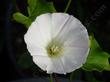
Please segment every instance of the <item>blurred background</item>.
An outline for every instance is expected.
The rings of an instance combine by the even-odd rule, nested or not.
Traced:
[[[23,14],[27,16],[27,9],[26,9],[28,5],[27,2],[27,0],[0,0],[0,43],[0,53],[1,57],[0,76],[0,82],[6,82],[23,79],[36,78],[42,77],[46,77],[50,76],[48,75],[37,67],[32,61],[32,59],[28,52],[26,48],[23,37],[27,30],[24,25],[20,24],[13,20],[12,14],[17,11],[19,11],[23,13]],[[110,1],[108,0],[72,0],[72,2],[67,12],[68,13],[75,16],[77,18],[86,26],[90,34],[92,34],[93,33],[95,37],[102,49],[110,54]],[[83,69],[79,69],[74,72],[74,74],[73,79],[78,80],[85,82],[110,82],[110,71],[97,72],[97,71],[88,72],[81,70]],[[60,12],[64,12],[65,8],[67,4],[68,0],[53,0],[54,5],[57,11]],[[70,74],[66,74],[68,75],[57,75],[60,77],[64,78],[68,78]],[[53,1],[51,0],[46,0],[49,1]]]

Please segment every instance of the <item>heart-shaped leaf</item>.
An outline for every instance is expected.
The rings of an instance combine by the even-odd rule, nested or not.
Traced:
[[[91,42],[91,47],[89,55],[86,62],[83,66],[82,68],[89,71],[96,70],[97,71],[101,71],[106,70],[110,71],[110,66],[109,61],[110,55],[102,50],[96,40],[92,37]]]
[[[49,13],[56,12],[55,8],[54,7],[52,2],[47,2],[44,0],[28,0],[28,6],[29,4],[28,9],[29,18],[32,20],[33,20],[39,15],[44,13],[48,13],[49,11]]]

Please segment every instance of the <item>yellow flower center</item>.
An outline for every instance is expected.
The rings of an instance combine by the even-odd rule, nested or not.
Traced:
[[[51,43],[50,41],[46,48],[48,55],[48,56],[52,58],[53,57],[57,57],[61,55],[64,49],[63,47],[63,43],[60,43],[62,42],[52,40]]]

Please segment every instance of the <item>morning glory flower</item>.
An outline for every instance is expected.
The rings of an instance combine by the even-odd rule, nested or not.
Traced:
[[[77,19],[73,16],[68,14],[62,13],[45,13],[47,14],[43,14],[37,17],[33,23],[30,26],[27,32],[24,37],[24,39],[27,45],[27,48],[33,59],[33,62],[37,65],[43,70],[47,72],[49,74],[53,73],[64,74],[69,73],[81,67],[86,61],[88,55],[89,49],[89,38],[88,33],[86,29],[78,19]]]

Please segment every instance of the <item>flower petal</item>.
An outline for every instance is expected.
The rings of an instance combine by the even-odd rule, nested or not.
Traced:
[[[44,42],[46,40],[48,43],[51,39],[51,30],[52,24],[51,23],[52,19],[51,21],[52,17],[52,15],[50,13],[46,13],[46,14],[41,15],[37,17],[35,21],[37,22],[41,33],[41,37],[42,35]]]
[[[36,54],[37,56],[37,51],[41,49],[44,49],[47,45],[48,41],[49,42],[51,38],[50,32],[51,24],[51,14],[44,14],[42,15],[37,17],[35,21],[32,23],[24,37],[24,39],[27,45],[27,47],[30,53],[33,53],[33,50]]]
[[[51,29],[52,32],[51,33],[53,37],[57,37],[56,36],[60,31],[65,24],[65,23],[68,19],[69,15],[64,13],[53,13],[52,16],[52,31]]]
[[[63,68],[67,71],[65,72],[70,72],[75,70],[76,69],[80,68],[82,65],[83,64],[85,63],[86,59],[88,54],[89,48],[77,48],[71,47],[67,47],[65,48],[65,52],[62,56],[61,59],[65,68]]]
[[[68,33],[70,34],[66,34],[68,35],[63,38],[64,42],[65,47],[66,46],[75,47],[84,48],[88,48],[90,45],[89,41],[89,37],[87,33],[86,29],[84,30],[78,30],[80,31],[76,34],[75,34],[71,32],[72,30]]]
[[[33,56],[33,59],[34,63],[38,65],[42,70],[46,71],[48,65],[50,65],[51,61],[48,57],[40,56]]]
[[[48,74],[54,73],[65,74],[66,72],[64,70],[61,62],[60,59],[55,58],[51,59],[49,57],[39,56],[33,56],[33,59],[34,63],[38,65],[42,70],[47,71]]]
[[[64,41],[65,45],[71,45],[69,46],[76,45],[78,47],[88,47],[89,45],[89,39],[88,34],[86,29],[81,23],[81,22],[74,17],[72,16],[70,16],[68,21],[66,23],[62,28],[62,30],[61,30],[59,35],[57,36],[59,37]]]
[[[35,46],[30,45],[28,46],[27,47],[27,48],[29,51],[32,57],[33,56],[48,56],[47,51],[43,48],[42,48]]]
[[[47,73],[53,73],[66,74],[66,72],[64,70],[63,65],[60,58],[52,58],[51,61],[52,63],[47,66]]]

